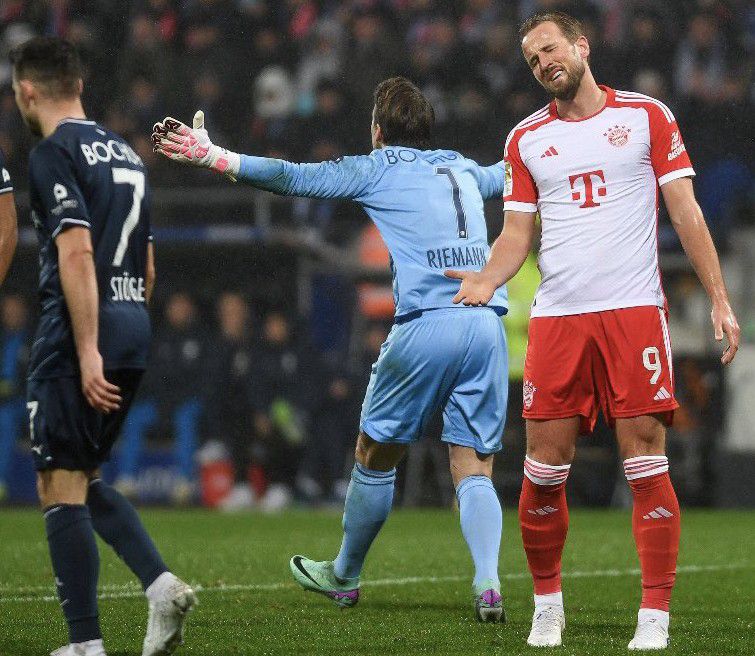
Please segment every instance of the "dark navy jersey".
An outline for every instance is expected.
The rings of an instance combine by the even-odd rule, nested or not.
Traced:
[[[71,324],[60,281],[56,237],[63,231],[77,225],[90,230],[99,292],[99,348],[106,370],[145,367],[150,338],[150,325],[145,303],[147,248],[151,236],[149,217],[149,192],[142,160],[121,137],[92,121],[65,118],[58,126],[53,134],[39,143],[30,154],[30,199],[33,221],[38,234],[40,267],[39,294],[41,306],[40,319],[30,358],[29,379],[38,379],[78,374],[78,361]]]
[[[6,167],[4,153],[0,149],[0,194],[4,194],[13,191],[13,188],[10,175]]]

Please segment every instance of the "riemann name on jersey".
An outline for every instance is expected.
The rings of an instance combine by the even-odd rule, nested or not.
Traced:
[[[88,164],[92,166],[102,163],[107,163],[112,160],[121,161],[127,161],[133,165],[143,166],[143,161],[134,151],[129,145],[123,142],[112,139],[105,142],[95,141],[90,144],[80,144],[81,150]]]

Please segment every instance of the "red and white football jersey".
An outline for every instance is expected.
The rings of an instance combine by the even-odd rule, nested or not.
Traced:
[[[543,277],[532,307],[531,316],[558,316],[648,305],[665,306],[665,298],[661,284],[657,251],[658,186],[678,178],[695,174],[672,112],[661,102],[645,95],[600,87],[608,93],[605,106],[595,114],[578,120],[560,119],[554,102],[522,121],[509,134],[505,147],[506,183],[504,210],[541,213],[542,235],[538,264]]]

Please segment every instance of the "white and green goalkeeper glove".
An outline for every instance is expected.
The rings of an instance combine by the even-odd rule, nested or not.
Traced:
[[[204,112],[200,110],[194,114],[193,129],[171,117],[167,117],[154,125],[152,134],[153,150],[172,160],[182,163],[209,169],[217,173],[223,174],[235,182],[240,168],[240,155],[222,148],[212,143],[204,126]]]

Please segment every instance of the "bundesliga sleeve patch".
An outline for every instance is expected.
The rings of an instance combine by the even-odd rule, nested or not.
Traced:
[[[505,162],[505,175],[504,196],[509,196],[513,194],[513,182],[512,167],[509,162]]]

